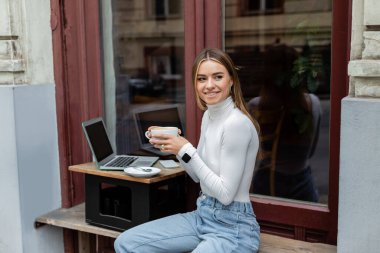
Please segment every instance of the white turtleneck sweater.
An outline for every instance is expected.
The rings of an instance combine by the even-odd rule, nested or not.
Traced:
[[[201,134],[197,150],[189,143],[184,145],[180,150],[178,154],[178,159],[182,166],[195,182],[200,182],[202,192],[209,196],[214,197],[226,206],[233,201],[245,202],[249,202],[249,191],[252,179],[256,157],[259,145],[259,139],[255,127],[248,117],[239,110],[235,105],[231,97],[229,97],[225,100],[215,105],[209,105],[202,118]],[[189,154],[191,159],[188,163],[184,163],[181,158],[185,153]]]

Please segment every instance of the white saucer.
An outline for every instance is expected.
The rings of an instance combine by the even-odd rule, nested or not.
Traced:
[[[140,178],[150,177],[154,176],[161,172],[161,169],[154,167],[140,167],[136,168],[132,167],[128,167],[124,169],[124,171],[127,175],[135,177],[142,177]],[[147,172],[140,170],[137,168],[146,169],[151,169],[151,171]]]

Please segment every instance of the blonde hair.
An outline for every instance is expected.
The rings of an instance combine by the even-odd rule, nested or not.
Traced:
[[[252,117],[248,111],[247,107],[242,95],[241,87],[236,68],[228,54],[217,48],[206,48],[201,51],[197,56],[194,61],[192,69],[193,89],[194,87],[196,101],[199,108],[204,111],[207,107],[206,103],[202,100],[196,88],[198,71],[201,64],[202,63],[209,60],[214,61],[224,66],[227,70],[231,78],[233,83],[230,95],[232,98],[236,107],[246,115],[252,122],[258,133],[260,128],[258,122]]]

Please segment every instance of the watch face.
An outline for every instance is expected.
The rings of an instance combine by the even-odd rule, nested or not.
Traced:
[[[186,163],[188,163],[190,161],[191,157],[186,153],[182,156],[182,160]]]

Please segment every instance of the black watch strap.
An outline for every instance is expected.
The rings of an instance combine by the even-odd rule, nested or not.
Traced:
[[[186,163],[188,163],[191,159],[190,154],[189,156],[186,152],[182,157],[181,159]]]

